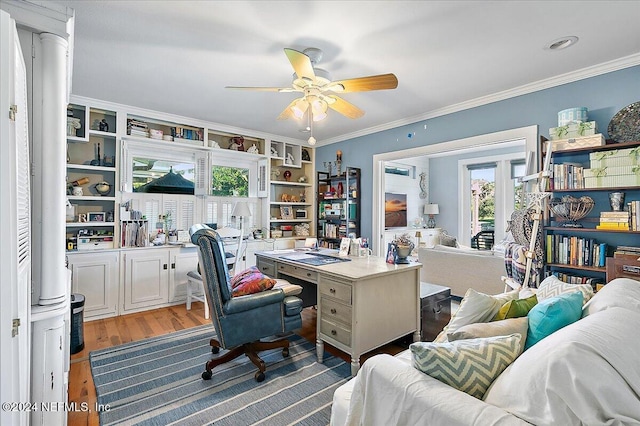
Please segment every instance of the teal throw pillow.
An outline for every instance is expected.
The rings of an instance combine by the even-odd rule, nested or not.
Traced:
[[[547,299],[541,301],[530,310],[527,316],[529,320],[528,331],[525,346],[525,351],[547,336],[581,318],[582,311],[583,297],[582,292],[576,292],[566,293]]]

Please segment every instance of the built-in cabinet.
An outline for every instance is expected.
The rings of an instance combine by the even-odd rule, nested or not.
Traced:
[[[68,266],[72,274],[72,293],[85,295],[84,317],[93,319],[117,315],[118,311],[119,255],[117,250],[95,252],[73,253],[67,254]]]
[[[605,263],[610,262],[619,246],[640,246],[640,231],[621,229],[597,229],[602,222],[601,213],[612,211],[608,195],[613,192],[623,192],[625,196],[625,211],[629,209],[628,202],[640,200],[640,185],[633,185],[609,187],[595,187],[585,188],[581,180],[575,185],[558,185],[559,176],[555,176],[556,186],[553,190],[553,197],[573,196],[578,199],[583,196],[590,196],[596,202],[590,213],[576,224],[551,216],[547,217],[544,224],[545,246],[545,272],[549,274],[554,273],[567,280],[582,281],[593,283],[604,283],[613,277],[607,277],[607,269]],[[556,165],[556,172],[569,167],[581,170],[593,168],[590,162],[590,156],[606,158],[619,150],[640,147],[640,142],[629,142],[592,147],[572,149],[552,152],[552,166]],[[612,175],[615,168],[609,167],[607,173],[607,168],[601,168],[600,176]],[[602,248],[605,252],[594,261],[593,252]]]
[[[315,186],[314,177],[313,157],[314,153],[313,149],[275,141],[270,142],[270,179],[268,219],[269,237],[278,239],[282,238],[294,240],[315,236],[313,225],[316,212],[314,202],[314,190]],[[290,246],[295,245],[292,240]]]
[[[231,214],[237,197],[212,196],[211,166],[221,164],[250,170],[249,204],[253,216],[244,219],[245,231],[253,237],[252,231],[262,229],[258,239],[249,239],[241,267],[255,266],[255,252],[263,250],[292,248],[315,234],[315,192],[314,149],[286,142],[209,127],[209,123],[76,96],[72,96],[67,112],[67,194],[66,250],[69,268],[72,272],[72,292],[85,295],[84,319],[96,319],[180,303],[186,299],[186,274],[197,267],[197,251],[184,233],[197,222],[237,225]],[[136,159],[155,160],[194,165],[194,194],[133,192],[137,173],[150,162],[137,164]],[[154,239],[161,228],[165,234],[170,230],[182,231],[179,242],[173,233],[171,245],[166,234],[166,244],[158,246]],[[134,239],[140,229],[146,234]]]

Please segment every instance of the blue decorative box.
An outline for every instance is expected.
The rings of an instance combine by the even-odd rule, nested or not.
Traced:
[[[584,122],[588,121],[587,112],[588,111],[586,107],[576,107],[567,109],[558,112],[558,127],[564,126],[571,123],[578,122]]]

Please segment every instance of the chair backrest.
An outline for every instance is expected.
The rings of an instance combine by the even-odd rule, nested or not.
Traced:
[[[492,250],[494,243],[494,231],[481,231],[471,238],[471,247],[475,249],[484,250]]]
[[[226,255],[226,262],[229,266],[230,275],[234,275],[235,271],[237,271],[237,264],[241,261],[246,244],[243,240],[242,235],[242,231],[234,228],[225,227],[216,230],[216,232],[222,240],[225,248],[225,254],[228,253],[233,256]]]
[[[224,315],[223,306],[232,296],[231,291],[229,270],[228,270],[223,242],[217,232],[203,224],[196,224],[191,227],[189,231],[191,238],[191,242],[198,247],[199,267],[205,290],[205,296],[212,311],[212,321],[216,330],[221,330],[220,320]]]

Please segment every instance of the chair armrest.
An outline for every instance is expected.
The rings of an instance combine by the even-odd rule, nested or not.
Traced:
[[[223,310],[225,314],[233,314],[254,309],[259,307],[283,302],[285,296],[282,290],[275,290],[270,290],[243,296],[233,297],[225,303]]]

